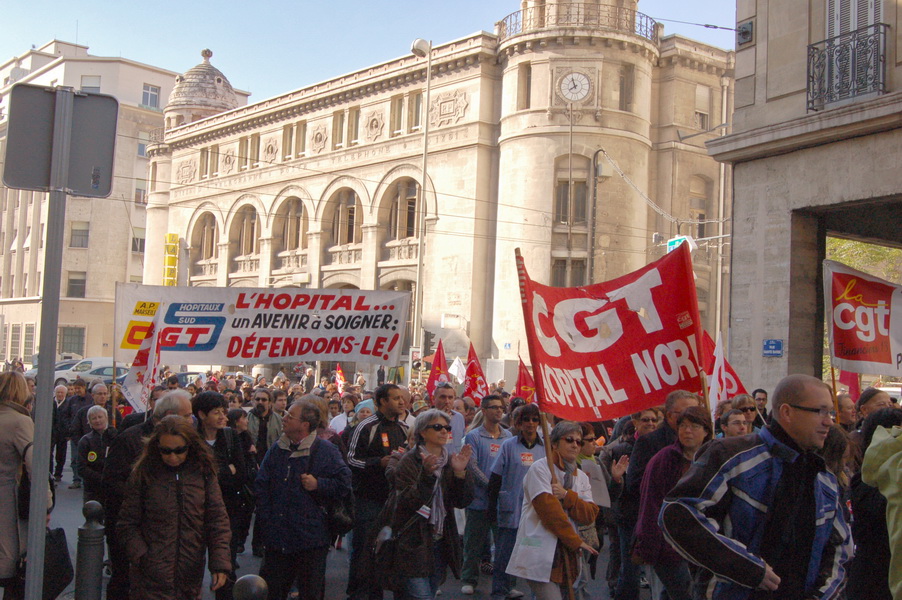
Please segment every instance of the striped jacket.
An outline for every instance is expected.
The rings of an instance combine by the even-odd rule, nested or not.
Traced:
[[[795,461],[798,453],[775,438],[767,427],[756,433],[734,438],[714,440],[697,458],[690,469],[666,497],[658,519],[667,541],[685,558],[713,572],[711,597],[716,600],[746,600],[763,579],[766,563],[758,556],[768,519],[769,507],[780,500],[774,497],[785,464]],[[811,597],[827,600],[839,597],[844,588],[845,564],[851,557],[853,547],[850,529],[843,516],[836,478],[824,467],[815,478],[815,533],[805,583]]]

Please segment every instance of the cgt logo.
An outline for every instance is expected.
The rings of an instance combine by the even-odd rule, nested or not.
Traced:
[[[177,352],[182,351],[201,352],[210,351],[215,348],[226,323],[226,318],[221,316],[198,316],[198,313],[216,313],[220,315],[225,305],[219,303],[201,304],[191,303],[175,303],[168,308],[164,318],[164,324],[160,332],[161,339],[160,344],[164,350]]]
[[[891,364],[890,319],[893,287],[878,282],[863,280],[853,275],[842,273],[833,273],[832,287],[833,305],[832,317],[835,352],[838,358]]]

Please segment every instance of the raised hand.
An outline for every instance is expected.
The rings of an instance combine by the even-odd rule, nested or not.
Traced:
[[[450,463],[453,470],[458,473],[466,470],[466,468],[472,456],[472,447],[466,443],[459,453],[451,455]]]

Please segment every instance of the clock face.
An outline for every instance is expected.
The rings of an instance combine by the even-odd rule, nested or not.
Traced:
[[[559,87],[561,96],[569,102],[579,102],[587,98],[591,90],[591,83],[589,77],[583,73],[575,72],[570,72],[561,79]]]

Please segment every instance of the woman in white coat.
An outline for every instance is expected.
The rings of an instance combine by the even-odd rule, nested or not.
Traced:
[[[581,551],[597,554],[596,550],[582,540],[578,533],[578,526],[594,523],[599,509],[593,502],[591,484],[586,474],[578,469],[576,460],[582,445],[582,431],[579,423],[564,421],[555,426],[549,437],[552,449],[553,467],[548,464],[548,459],[540,459],[531,466],[524,479],[524,492],[521,521],[513,551],[507,569],[507,574],[525,579],[538,600],[560,600],[566,596],[566,587],[573,585],[579,575]],[[552,483],[550,467],[554,469],[557,479],[556,483]]]

